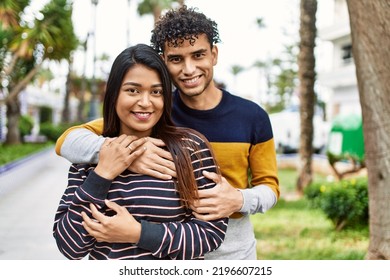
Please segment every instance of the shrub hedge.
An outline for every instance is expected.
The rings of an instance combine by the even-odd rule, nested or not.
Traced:
[[[68,128],[77,124],[63,124],[55,125],[51,123],[47,122],[48,123],[44,123],[40,124],[40,134],[46,136],[48,140],[55,142],[62,133]]]
[[[366,177],[361,178],[345,179],[335,182],[314,182],[305,189],[305,195],[310,202],[312,207],[321,209],[332,222],[337,230],[340,230],[346,227],[355,227],[359,225],[368,225],[368,186]]]

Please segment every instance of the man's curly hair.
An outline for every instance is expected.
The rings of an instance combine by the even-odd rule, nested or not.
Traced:
[[[164,44],[167,42],[169,46],[178,47],[186,40],[188,40],[192,46],[200,34],[205,34],[210,42],[210,46],[220,42],[219,34],[216,22],[208,18],[202,13],[197,11],[196,8],[188,8],[184,5],[176,10],[170,10],[156,22],[154,30],[152,30],[151,45],[158,53],[163,53],[164,49]]]

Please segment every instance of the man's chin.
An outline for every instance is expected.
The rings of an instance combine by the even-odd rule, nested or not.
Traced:
[[[179,91],[181,94],[186,96],[187,97],[195,97],[201,95],[203,91],[202,92],[196,91],[183,91],[179,89]]]

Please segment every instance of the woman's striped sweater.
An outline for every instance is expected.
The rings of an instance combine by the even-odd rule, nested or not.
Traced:
[[[68,185],[61,199],[55,218],[53,233],[60,251],[69,259],[81,259],[88,255],[90,259],[202,259],[205,253],[212,251],[219,247],[224,239],[228,219],[223,219],[207,222],[196,219],[192,214],[191,210],[184,207],[180,202],[179,194],[175,189],[174,181],[157,179],[149,176],[133,173],[127,170],[112,181],[100,177],[94,171],[95,165],[85,164],[72,164],[69,170]],[[85,212],[91,217],[89,206],[93,202],[103,214],[110,215],[116,215],[113,211],[105,207],[104,199],[111,200],[126,208],[142,225],[141,238],[137,244],[127,243],[115,243],[99,242],[89,235],[82,225],[81,211]],[[216,172],[216,165],[212,156],[202,139],[192,134],[192,139],[196,140],[200,150],[191,152],[191,157],[198,189],[205,189],[215,187],[214,183],[202,175],[203,169],[212,172]],[[197,160],[196,153],[201,153],[201,160]]]

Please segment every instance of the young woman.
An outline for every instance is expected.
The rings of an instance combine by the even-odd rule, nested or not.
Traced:
[[[198,198],[197,191],[214,187],[215,183],[203,176],[203,171],[219,172],[209,144],[203,135],[190,129],[175,127],[171,119],[172,96],[171,83],[167,69],[163,60],[150,46],[140,44],[124,50],[115,60],[108,79],[103,108],[103,135],[109,138],[101,148],[98,165],[84,164],[74,164],[69,168],[68,185],[61,199],[55,218],[53,233],[60,251],[69,259],[80,259],[89,254],[89,259],[202,259],[205,253],[212,251],[220,246],[224,238],[227,225],[227,219],[204,221],[195,218],[189,206]],[[145,175],[133,173],[127,169],[136,158],[143,152],[146,137],[150,137],[161,139],[165,143],[168,151],[172,154],[178,179],[164,180]],[[99,215],[115,217],[116,212],[128,210],[128,235],[125,241],[121,239],[116,243],[101,242],[88,234],[92,229],[89,225],[98,219]]]

